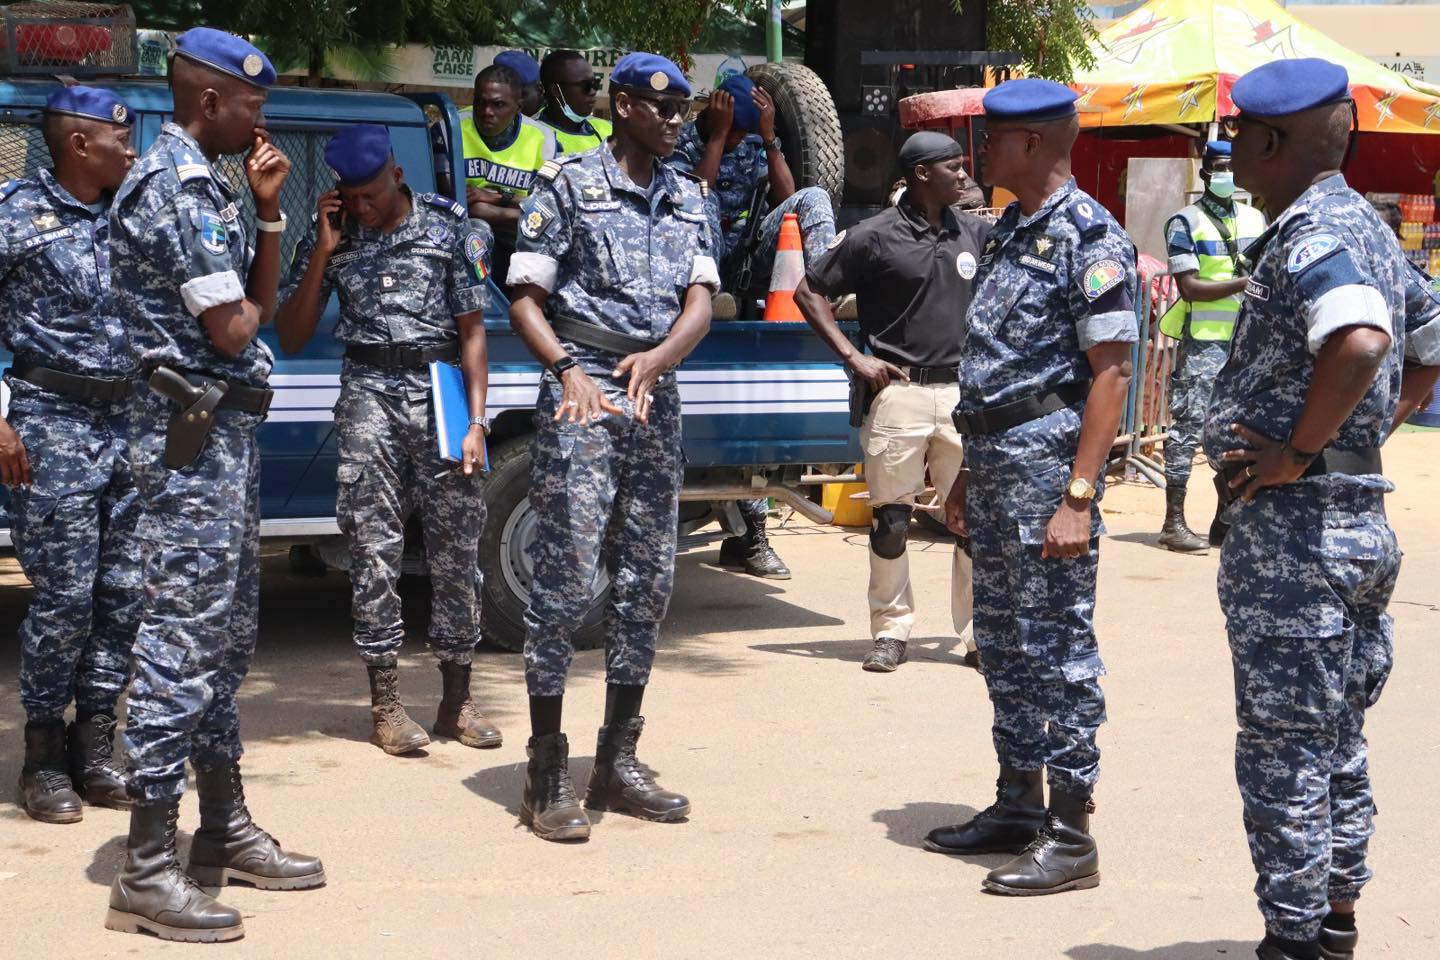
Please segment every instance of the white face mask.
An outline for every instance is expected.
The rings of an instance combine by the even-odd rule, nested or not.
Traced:
[[[1225,171],[1212,173],[1207,190],[1219,199],[1228,199],[1233,196],[1235,189],[1234,177],[1233,172]]]

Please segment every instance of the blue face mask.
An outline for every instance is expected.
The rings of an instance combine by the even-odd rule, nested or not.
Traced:
[[[563,115],[571,122],[578,125],[584,123],[588,118],[580,115],[571,108],[558,87],[555,90],[554,102],[558,104]]]
[[[1232,197],[1235,191],[1234,174],[1228,170],[1212,173],[1207,190],[1219,199],[1228,199]]]

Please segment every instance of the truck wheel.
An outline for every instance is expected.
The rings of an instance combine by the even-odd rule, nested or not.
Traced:
[[[487,641],[510,651],[523,651],[525,635],[524,614],[529,602],[533,571],[526,549],[535,536],[535,514],[530,505],[531,440],[527,435],[510,439],[491,452],[491,468],[484,485],[487,518],[479,549],[479,563],[483,577],[482,606],[483,633]],[[586,650],[601,647],[604,642],[603,619],[610,589],[609,577],[602,569],[593,588],[591,604],[574,639],[575,649]]]
[[[841,204],[844,179],[844,146],[842,132],[835,104],[823,81],[809,68],[797,63],[760,63],[747,70],[747,75],[771,96],[776,106],[776,128],[797,187],[817,186],[827,190],[835,207]]]

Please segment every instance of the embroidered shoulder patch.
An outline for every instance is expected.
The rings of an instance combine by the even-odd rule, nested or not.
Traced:
[[[1342,245],[1339,237],[1328,233],[1317,233],[1306,237],[1298,242],[1291,251],[1287,260],[1287,271],[1292,274],[1300,272],[1339,249]]]
[[[471,265],[478,280],[483,281],[488,277],[488,270],[485,265],[485,260],[487,249],[484,238],[477,232],[471,232],[466,237],[464,246],[465,258]]]
[[[199,239],[202,246],[206,251],[216,256],[223,255],[228,250],[228,238],[221,219],[215,214],[205,211],[201,216],[199,232]]]
[[[1095,300],[1124,280],[1124,269],[1118,260],[1107,258],[1096,262],[1087,267],[1082,278],[1082,290],[1088,299]]]
[[[537,240],[546,232],[554,221],[556,216],[554,212],[542,204],[538,204],[523,217],[520,227],[522,234],[529,239]]]

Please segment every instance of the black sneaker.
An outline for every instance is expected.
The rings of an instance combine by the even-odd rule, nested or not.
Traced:
[[[873,648],[861,665],[864,670],[872,672],[894,672],[900,664],[906,661],[906,642],[888,637],[880,637],[875,640]]]

